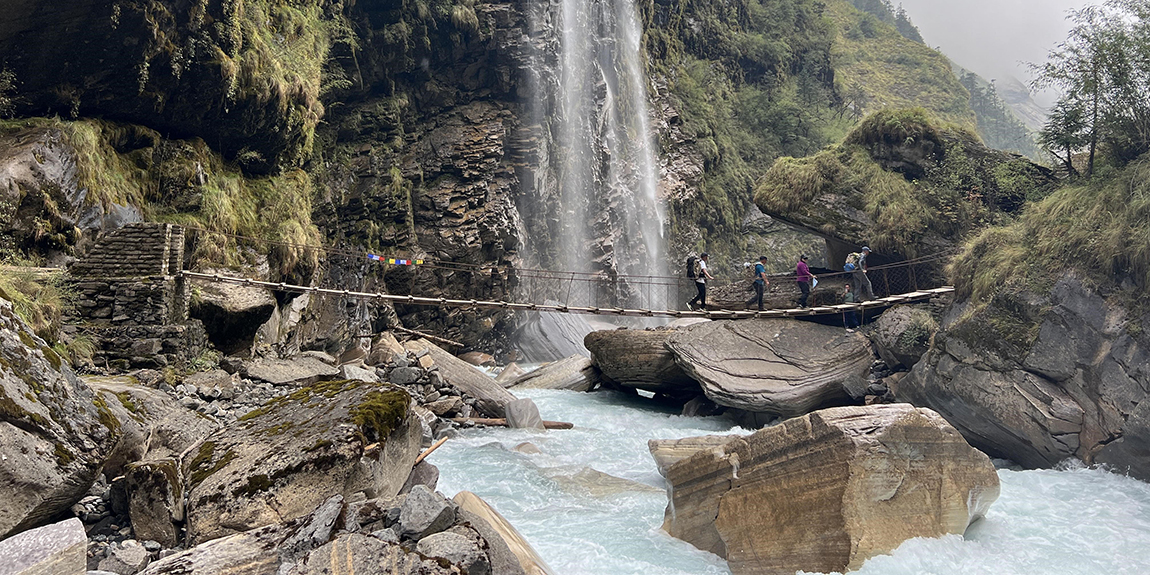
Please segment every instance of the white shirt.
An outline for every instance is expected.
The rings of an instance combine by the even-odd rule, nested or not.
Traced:
[[[707,265],[704,260],[700,259],[698,262],[700,267],[700,271],[698,277],[696,278],[696,282],[706,284],[706,273]]]

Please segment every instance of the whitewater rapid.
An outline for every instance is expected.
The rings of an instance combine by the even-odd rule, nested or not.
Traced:
[[[513,523],[558,575],[729,574],[724,560],[669,536],[660,529],[666,504],[665,484],[647,450],[647,439],[666,439],[708,434],[747,434],[723,418],[684,418],[647,400],[614,393],[583,393],[541,390],[515,390],[516,396],[533,398],[545,419],[568,421],[576,425],[574,430],[539,432],[496,428],[467,430],[432,454],[429,460],[440,468],[439,490],[450,497],[464,489],[482,496]],[[908,540],[890,555],[872,558],[857,573],[868,575],[943,575],[1150,574],[1150,484],[1100,470],[1069,467],[1061,470],[1023,471],[1000,468],[1001,495],[984,519],[972,525],[964,537]],[[628,482],[588,482],[588,467]],[[514,449],[524,441],[536,446],[541,453],[525,453]]]

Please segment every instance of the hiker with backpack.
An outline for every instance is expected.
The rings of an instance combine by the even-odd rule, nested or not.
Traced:
[[[757,303],[757,308],[759,312],[764,310],[763,300],[764,290],[769,283],[765,267],[767,260],[767,256],[760,256],[759,263],[755,264],[754,271],[754,280],[753,285],[756,295],[746,302],[748,309],[752,303]]]
[[[851,273],[852,291],[859,302],[866,301],[874,299],[873,289],[870,281],[867,275],[867,257],[871,251],[869,247],[863,246],[860,252],[848,254],[844,267],[844,271]]]
[[[807,262],[808,256],[804,254],[800,256],[796,269],[796,279],[802,295],[799,299],[798,303],[800,308],[807,308],[809,295],[811,290],[811,282],[816,278],[810,271]]]
[[[859,326],[859,321],[857,311],[853,310],[844,311],[844,326],[848,332],[854,332]],[[844,284],[844,302],[849,304],[858,303],[856,296],[852,291],[851,284]]]
[[[702,252],[697,259],[693,256],[689,257],[687,263],[687,276],[694,279],[697,291],[697,295],[686,303],[688,310],[695,310],[694,304],[698,302],[698,308],[702,310],[706,310],[706,279],[715,279],[709,273],[707,269],[707,261],[710,255],[706,252]]]

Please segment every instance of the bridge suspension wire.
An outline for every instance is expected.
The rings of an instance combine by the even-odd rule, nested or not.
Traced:
[[[405,256],[381,255],[358,249],[319,246],[262,238],[192,226],[181,225],[186,229],[207,234],[213,234],[244,241],[297,249],[314,250],[329,254],[383,261],[396,261],[419,262],[416,267],[446,271],[478,273],[496,271],[513,271],[519,278],[530,279],[613,283],[621,282],[634,286],[661,286],[665,287],[691,285],[695,280],[678,275],[609,274],[605,272],[590,272],[517,267],[509,265],[485,265],[462,262]],[[875,266],[868,266],[869,271],[874,272],[937,262],[952,256],[956,250],[946,250],[923,256]],[[798,280],[794,273],[768,274],[770,280],[793,281]],[[821,278],[850,276],[853,272],[836,272],[818,274]]]
[[[853,310],[862,310],[931,299],[954,291],[953,287],[947,286],[885,297],[854,304],[840,304],[807,308],[781,309],[758,311],[700,310],[696,311],[607,308],[587,306],[571,306],[564,304],[546,304],[422,297],[411,295],[399,295],[341,290],[263,281],[246,278],[182,271],[181,276],[193,280],[219,282],[262,287],[276,291],[295,293],[314,293],[361,300],[444,307],[546,312],[641,317],[732,319],[795,317],[838,314]]]

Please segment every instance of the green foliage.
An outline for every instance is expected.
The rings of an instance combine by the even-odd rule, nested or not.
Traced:
[[[1127,280],[1133,283],[1139,296],[1150,286],[1150,158],[1142,158],[1112,176],[1058,189],[1040,202],[1029,205],[1018,219],[1006,225],[989,228],[970,241],[951,266],[950,273],[959,296],[980,303],[990,302],[1003,283],[1017,282],[1040,291],[1071,269],[1079,270],[1098,286],[1116,286]]]
[[[321,237],[311,218],[314,189],[308,172],[293,169],[273,176],[246,177],[236,164],[226,162],[201,140],[164,140],[155,130],[99,120],[63,121],[56,119],[34,118],[0,123],[0,130],[17,131],[32,128],[57,128],[75,152],[79,184],[88,191],[85,201],[109,208],[114,204],[138,206],[146,218],[171,222],[207,230],[195,237],[192,253],[193,264],[237,266],[248,262],[245,253],[267,253],[274,275],[282,279],[307,277],[318,267],[318,252],[310,246],[320,246]],[[231,234],[257,238],[252,242],[222,234]],[[47,210],[55,205],[46,200]]]
[[[698,183],[699,196],[672,203],[671,235],[681,237],[697,230],[717,242],[729,241],[739,234],[741,220],[749,206],[754,181],[780,154],[805,155],[815,151],[846,132],[843,120],[836,108],[829,64],[830,38],[820,3],[810,0],[789,0],[778,2],[744,0],[728,3],[690,0],[668,7],[654,3],[640,5],[648,22],[645,42],[655,74],[666,79],[673,103],[681,116],[681,130],[703,157],[705,171]]]
[[[70,309],[73,296],[64,283],[60,273],[46,274],[14,267],[10,268],[0,268],[0,296],[12,302],[15,311],[32,329],[37,336],[50,344],[60,340],[63,316]]]
[[[1038,75],[1034,85],[1040,88],[1055,87],[1063,94],[1042,133],[1041,140],[1046,149],[1073,173],[1073,153],[1085,147],[1088,154],[1086,170],[1088,176],[1094,173],[1096,155],[1100,149],[1116,164],[1123,165],[1150,151],[1150,9],[1150,0],[1109,0],[1101,4],[1090,6],[1071,12],[1071,19],[1075,24],[1067,39],[1051,52],[1046,63],[1034,68]]]
[[[356,424],[367,439],[373,441],[385,441],[390,434],[403,420],[406,416],[410,398],[405,392],[398,390],[368,392],[361,403],[350,411],[352,422]]]
[[[970,105],[977,118],[978,132],[987,145],[993,148],[1015,152],[1037,160],[1039,156],[1039,151],[1034,139],[1027,128],[999,97],[993,83],[983,87],[984,82],[975,74],[967,72],[960,75],[960,81],[970,94]]]
[[[886,110],[867,117],[847,135],[842,145],[832,146],[808,158],[780,158],[760,180],[754,201],[766,212],[778,214],[797,213],[821,195],[831,193],[847,198],[852,208],[865,212],[874,225],[867,230],[870,245],[879,251],[912,257],[927,254],[917,253],[924,237],[931,234],[957,239],[994,221],[1000,213],[1017,211],[1026,200],[1044,197],[1053,188],[1053,180],[1043,168],[1023,159],[985,149],[968,129],[937,120],[922,109]],[[824,233],[835,234],[846,221],[811,222],[821,227]]]
[[[907,13],[900,4],[896,11],[890,0],[850,0],[851,4],[860,11],[883,23],[893,26],[906,39],[922,44],[924,41],[917,27],[911,22]],[[864,25],[873,30],[874,23]]]
[[[13,94],[16,90],[16,84],[17,82],[15,74],[6,67],[0,67],[0,118],[7,118],[13,114],[15,107],[15,97]]]
[[[884,22],[869,13],[863,13],[843,0],[826,4],[835,37],[833,57],[836,89],[843,99],[845,105],[857,118],[884,108],[904,108],[921,107],[949,122],[974,128],[975,118],[969,106],[969,95],[951,71],[949,59],[918,41],[905,38],[893,24]],[[881,3],[870,1],[867,5],[877,5]]]

